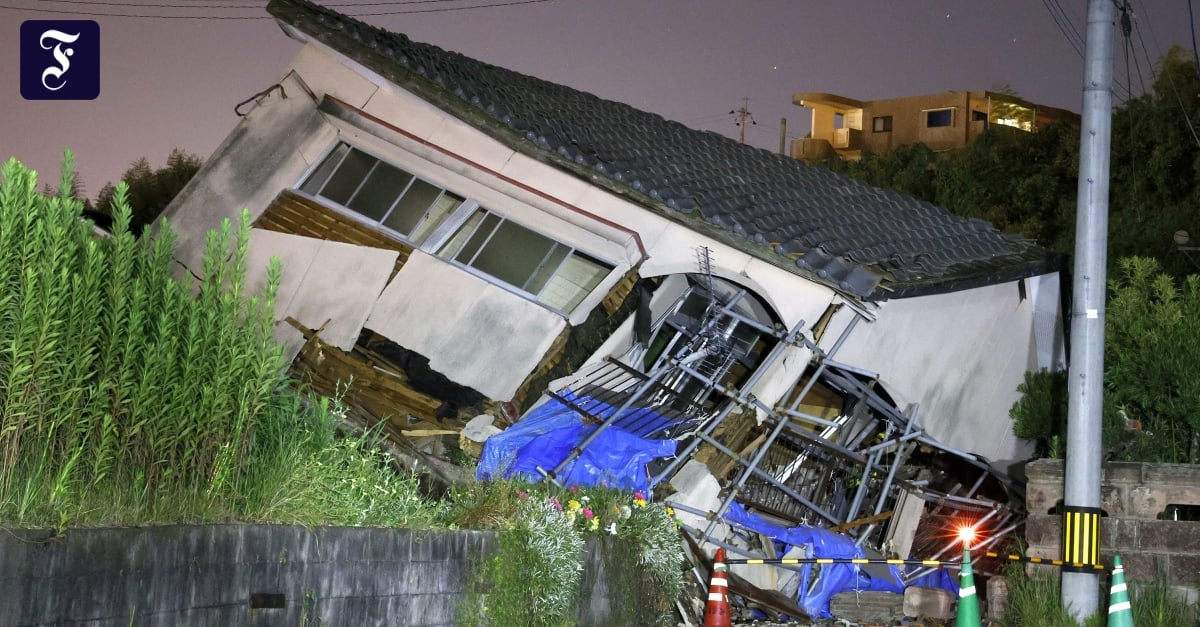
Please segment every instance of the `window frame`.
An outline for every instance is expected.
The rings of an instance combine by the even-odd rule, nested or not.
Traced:
[[[529,227],[526,220],[516,219],[503,212],[483,205],[476,199],[453,190],[399,164],[393,159],[381,157],[379,153],[339,136],[301,175],[292,190],[351,219],[380,230],[443,262],[448,263],[467,273],[567,318],[609,280],[620,264],[564,241],[539,229]],[[441,255],[442,251],[477,213],[496,216],[500,221],[472,257],[472,262],[489,243],[504,222],[509,222],[552,243],[542,261],[526,279],[526,283],[534,279],[542,265],[560,246],[567,250],[536,294],[486,271]],[[430,210],[447,194],[462,200],[435,225],[427,229],[419,241],[388,226],[385,222],[417,180],[441,190],[426,210],[426,214],[413,225],[412,233],[423,230]],[[412,177],[378,220],[348,206],[381,162]],[[562,309],[540,299],[573,255],[604,269],[591,286],[571,298],[568,308]],[[343,204],[321,194],[344,161],[355,150],[375,161]],[[303,189],[331,156],[344,145],[346,152],[326,175],[314,194]],[[478,229],[478,223],[471,233]]]
[[[893,115],[882,115],[880,116],[873,116],[872,121],[872,132],[875,133],[892,132],[893,128]]]
[[[930,129],[937,128],[954,128],[956,121],[956,107],[941,107],[930,109],[923,109],[922,114],[924,117],[924,128]],[[949,112],[949,120],[947,124],[930,125],[930,116],[933,114],[939,114],[945,112]]]
[[[575,310],[601,285],[609,278],[618,265],[604,258],[547,234],[542,230],[531,228],[522,220],[516,219],[490,208],[477,204],[472,211],[460,214],[451,228],[446,228],[439,238],[428,238],[428,252],[433,256],[501,288],[519,295],[560,314],[568,315]],[[537,293],[514,284],[483,269],[472,265],[495,239],[496,234],[506,222],[553,242],[540,262],[525,279],[526,285],[536,277],[546,260],[550,258],[558,246],[567,249]],[[604,269],[592,286],[585,289],[564,309],[542,300],[554,277],[556,277],[571,257],[576,255]],[[477,235],[487,216],[493,216],[499,220],[472,254],[470,261],[466,262],[456,259],[467,245]],[[463,241],[452,254],[447,254],[447,249],[476,214],[482,214],[477,223],[470,227],[471,231],[463,236]]]
[[[293,190],[334,209],[352,219],[377,228],[417,248],[434,239],[448,222],[454,221],[455,215],[469,205],[474,209],[477,205],[473,200],[431,180],[396,164],[391,160],[381,157],[373,151],[361,147],[340,137],[302,175]],[[379,218],[372,217],[350,206],[381,163],[411,177],[384,211]],[[439,190],[438,194],[429,202],[420,218],[414,223],[408,233],[400,231],[386,223],[409,191],[413,190],[418,181]],[[373,164],[368,168],[343,204],[322,194],[345,161],[354,150],[374,160]],[[434,207],[447,196],[459,199],[457,206],[447,212],[436,225],[427,229],[426,224]],[[344,145],[347,150],[325,175],[324,179],[314,191],[304,189],[325,165],[327,160]],[[424,235],[419,239],[413,238],[413,234],[425,230]]]

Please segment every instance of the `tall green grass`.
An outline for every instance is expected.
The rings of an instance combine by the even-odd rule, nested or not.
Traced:
[[[1013,563],[1006,566],[1005,573],[1010,583],[1005,624],[1026,627],[1077,627],[1078,624],[1062,606],[1060,580],[1058,569],[1044,568],[1029,573],[1023,564]],[[1161,574],[1152,582],[1134,582],[1129,585],[1134,624],[1158,627],[1196,627],[1198,617],[1196,609],[1172,594],[1169,582]],[[1101,607],[1083,624],[1087,627],[1101,627],[1107,622],[1108,590],[1104,588],[1101,592]],[[1102,579],[1101,585],[1107,585]]]
[[[347,441],[334,438],[335,410],[327,400],[308,405],[292,390],[284,374],[281,348],[271,339],[273,298],[282,273],[277,260],[270,264],[262,293],[246,293],[249,218],[244,212],[236,229],[227,221],[208,235],[201,281],[182,282],[173,277],[175,236],[166,224],[139,240],[129,229],[131,213],[124,184],[116,187],[112,237],[99,237],[81,216],[81,203],[70,196],[73,162],[67,153],[58,195],[50,197],[37,193],[37,175],[11,159],[3,168],[0,186],[0,525],[138,524],[236,519],[341,524],[366,524],[431,519],[437,508],[403,513],[393,507],[375,507],[379,488],[415,495],[415,479],[394,473],[373,447],[373,435]],[[371,490],[351,488],[353,482],[376,485]]]

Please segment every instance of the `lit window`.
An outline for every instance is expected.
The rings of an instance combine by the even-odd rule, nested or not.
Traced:
[[[926,122],[926,128],[949,127],[954,126],[954,110],[951,108],[943,109],[925,110]]]
[[[341,142],[320,164],[300,187],[301,191],[336,204],[393,231],[418,244],[463,202],[463,198],[346,144]]]
[[[873,132],[888,132],[892,131],[892,127],[893,117],[889,115],[890,116],[882,116],[874,117],[872,127]]]
[[[438,252],[438,256],[473,269],[529,295],[549,307],[565,312],[573,309],[594,289],[613,267],[485,209],[478,209]]]

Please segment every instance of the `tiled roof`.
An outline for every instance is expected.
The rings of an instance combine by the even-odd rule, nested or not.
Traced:
[[[569,171],[706,234],[804,276],[868,301],[942,292],[1012,280],[1058,269],[1056,258],[1023,238],[1003,234],[984,221],[957,217],[940,207],[787,157],[742,144],[712,132],[700,131],[618,102],[499,67],[374,27],[306,0],[271,0],[267,10],[281,21],[486,132],[519,151]]]

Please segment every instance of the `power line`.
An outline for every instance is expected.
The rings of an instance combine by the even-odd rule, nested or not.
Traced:
[[[1154,68],[1154,61],[1149,53],[1144,36],[1143,37],[1140,25],[1143,20],[1139,18],[1136,12],[1133,15],[1133,22],[1134,32],[1140,44],[1144,57],[1147,62],[1149,70],[1152,80],[1157,80]],[[1145,19],[1147,26],[1151,31],[1152,36],[1154,36],[1152,27],[1147,16]],[[1161,49],[1157,53],[1161,55]],[[1157,46],[1157,39],[1155,36]]]
[[[1062,13],[1062,6],[1053,0],[1042,0],[1042,3],[1050,14],[1052,19],[1060,32],[1075,51],[1080,58],[1083,59],[1082,39],[1064,12],[1061,19],[1065,19],[1071,26],[1071,30],[1075,32],[1074,39],[1071,35],[1060,19],[1059,15],[1055,10],[1054,6]]]
[[[253,16],[216,16],[133,14],[121,14],[39,8],[31,8],[0,5],[0,9],[46,13],[114,18],[207,20],[247,20],[276,19],[272,16],[267,15]],[[558,0],[508,0],[510,1],[465,6],[359,13],[345,13],[349,17],[365,17],[446,12],[505,7],[553,2]],[[252,7],[218,7],[232,9],[243,9]],[[151,5],[135,5],[139,7],[156,8]],[[202,7],[189,5],[188,8],[200,8]],[[338,5],[342,6],[364,6],[362,5]]]
[[[1132,91],[1130,85],[1129,86],[1131,77],[1129,73],[1130,53],[1130,49],[1132,46],[1132,37],[1131,8],[1129,0],[1124,0],[1124,4],[1118,7],[1121,13],[1120,23],[1124,41],[1124,52],[1126,71],[1126,90],[1132,97]],[[1139,63],[1137,58],[1136,51],[1134,51],[1133,60],[1137,73],[1139,79],[1140,93],[1145,94],[1146,88]]]
[[[734,114],[730,113],[725,113],[721,114],[712,114],[681,121],[684,125],[707,123],[722,121],[730,118]]]
[[[1161,73],[1167,77],[1168,83],[1179,107],[1189,130],[1197,146],[1200,146],[1200,137],[1195,128],[1175,82],[1173,75],[1170,71],[1165,71]],[[1153,39],[1156,49],[1161,50],[1161,45],[1153,28],[1147,18],[1146,23]],[[1145,52],[1145,42],[1140,33],[1140,20],[1137,20],[1135,15],[1135,29],[1139,36],[1142,42],[1143,49]],[[1146,55],[1149,56],[1147,50]]]
[[[208,8],[242,10],[262,10],[266,4],[265,0],[256,1],[250,0],[229,0],[224,4],[194,4],[195,2],[214,1],[212,0],[191,0],[193,4],[151,3],[131,1],[97,0],[40,0],[44,2],[53,2],[61,4],[146,8],[178,8],[191,9]],[[322,2],[321,5],[327,7],[359,7],[434,4],[461,2],[466,0],[381,0],[370,2]],[[234,4],[242,4],[247,6],[234,6]]]
[[[1041,0],[1059,31],[1075,51],[1081,60],[1084,59],[1084,38],[1076,27],[1074,21],[1062,6],[1059,0]],[[1127,87],[1121,84],[1119,80],[1114,80],[1111,84],[1113,95],[1123,100],[1129,100],[1132,95]],[[1129,73],[1125,71],[1125,81],[1128,82]],[[1113,68],[1119,72],[1121,68]]]
[[[1197,67],[1198,77],[1200,77],[1200,51],[1197,50],[1197,46],[1194,17],[1191,0],[1188,0],[1187,4],[1188,8],[1189,22],[1191,29],[1191,39],[1195,63]]]

